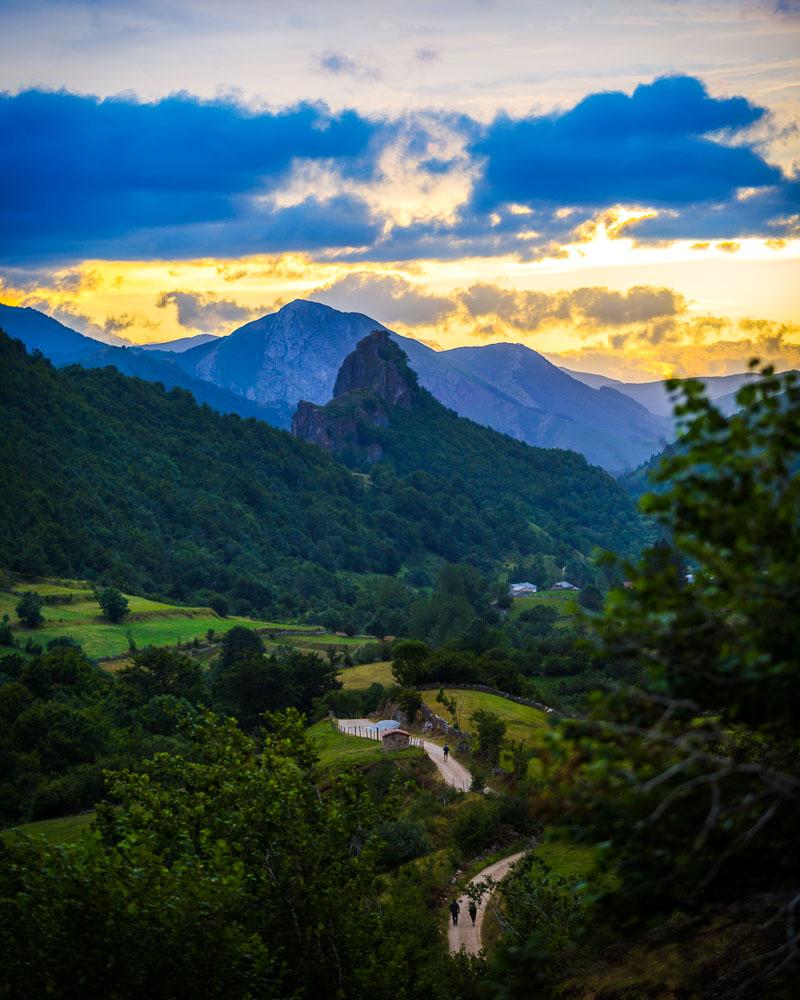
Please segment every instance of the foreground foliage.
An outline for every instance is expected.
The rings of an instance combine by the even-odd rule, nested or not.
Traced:
[[[633,663],[646,679],[642,687],[617,690],[598,699],[590,719],[565,723],[551,744],[553,812],[583,837],[602,843],[605,863],[617,873],[618,887],[602,896],[593,919],[625,933],[680,914],[698,927],[721,920],[752,926],[749,954],[726,955],[712,996],[785,996],[800,966],[800,880],[800,613],[800,388],[792,373],[777,378],[770,370],[738,393],[741,411],[727,418],[708,401],[699,383],[682,384],[684,402],[676,411],[686,425],[679,446],[660,467],[661,492],[646,499],[647,507],[661,523],[670,544],[656,547],[630,575],[632,589],[618,592],[595,627],[603,656]]]
[[[121,772],[111,786],[120,808],[99,807],[96,834],[60,849],[20,836],[0,844],[0,933],[5,944],[0,962],[0,995],[129,998],[145,996],[196,997],[468,997],[475,974],[467,962],[451,963],[445,958],[436,921],[428,916],[420,882],[411,871],[385,886],[377,874],[377,855],[387,850],[385,840],[373,846],[369,835],[379,817],[376,804],[356,775],[318,782],[313,750],[305,739],[298,716],[290,713],[268,719],[269,730],[259,741],[245,735],[233,723],[205,714],[190,727],[187,755],[156,754],[141,773]]]

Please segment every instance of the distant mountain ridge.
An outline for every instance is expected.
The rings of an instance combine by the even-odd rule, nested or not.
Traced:
[[[625,382],[602,375],[580,372],[562,368],[564,373],[594,388],[606,388],[614,390],[635,400],[648,409],[651,413],[670,418],[672,414],[672,401],[666,386],[666,379],[640,383]],[[755,375],[745,372],[722,376],[696,376],[697,380],[704,384],[709,398],[716,401],[722,401],[721,405],[729,410],[735,405],[734,397],[739,388]]]
[[[194,347],[207,343],[217,341],[218,337],[211,334],[198,334],[193,336],[180,338],[170,341],[137,345],[140,350],[151,351],[160,351],[170,353],[182,353]]]
[[[235,413],[244,417],[253,417],[278,426],[289,419],[289,409],[281,406],[264,406],[206,381],[195,378],[175,363],[176,355],[158,350],[146,350],[136,347],[117,347],[79,333],[35,309],[0,305],[0,328],[13,338],[21,340],[29,351],[38,350],[59,367],[77,363],[86,368],[103,368],[111,365],[123,374],[162,384],[168,389],[181,388],[191,392],[199,403],[203,403],[223,413]]]
[[[159,344],[140,348],[113,348],[89,339],[34,311],[13,309],[5,328],[31,348],[37,347],[57,364],[79,363],[89,367],[112,363],[125,373],[191,390],[198,400],[226,412],[258,417],[288,430],[292,412],[301,399],[320,404],[330,399],[340,364],[362,338],[375,330],[386,331],[406,354],[422,385],[444,404],[461,415],[532,445],[574,450],[614,474],[635,468],[662,449],[672,436],[672,424],[614,387],[586,385],[585,380],[563,371],[532,350],[514,342],[436,351],[416,340],[400,336],[367,315],[341,312],[318,302],[297,300],[224,336],[168,353]],[[28,315],[23,322],[22,311],[49,323],[47,330]]]

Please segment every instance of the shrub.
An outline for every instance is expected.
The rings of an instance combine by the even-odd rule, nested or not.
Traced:
[[[15,641],[10,625],[8,615],[4,615],[2,621],[0,624],[0,646],[15,646]]]
[[[43,600],[39,594],[28,591],[23,594],[16,607],[16,612],[19,619],[23,624],[30,628],[35,628],[43,623],[44,617],[42,612]]]
[[[392,868],[425,854],[430,850],[424,826],[420,823],[404,819],[382,822],[375,830],[375,834],[380,842],[378,849],[378,860],[383,867]]]
[[[98,597],[98,602],[105,618],[112,623],[119,623],[128,613],[129,607],[127,598],[118,590],[112,587],[106,587],[99,592]]]
[[[61,648],[67,648],[81,650],[80,644],[73,638],[69,636],[56,636],[48,641],[46,647],[48,651]]]

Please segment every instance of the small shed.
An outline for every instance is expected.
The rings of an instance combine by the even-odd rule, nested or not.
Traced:
[[[410,734],[402,729],[386,730],[382,735],[382,750],[386,751],[404,749],[408,748],[410,744]]]

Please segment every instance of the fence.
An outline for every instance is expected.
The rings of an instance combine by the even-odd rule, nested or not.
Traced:
[[[390,733],[398,730],[380,729],[374,726],[350,725],[345,725],[340,721],[332,720],[332,724],[343,734],[350,735],[382,742],[383,736]],[[409,745],[416,747],[423,748],[423,739],[409,735]]]
[[[440,732],[446,735],[454,736],[458,740],[463,743],[469,744],[471,739],[470,734],[458,729],[443,718],[431,710],[427,704],[423,702],[421,708],[421,713],[434,732]]]

